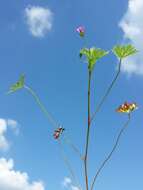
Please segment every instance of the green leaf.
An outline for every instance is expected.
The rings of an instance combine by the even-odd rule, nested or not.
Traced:
[[[89,57],[89,49],[88,48],[84,48],[80,50],[80,55],[79,53],[80,58],[84,55],[87,57]]]
[[[123,45],[118,45],[114,47],[112,51],[113,51],[113,52],[118,58],[122,59],[134,54],[136,54],[138,52],[135,48],[135,47],[130,44],[126,45],[121,46]]]
[[[18,90],[23,88],[24,87],[25,77],[24,75],[21,75],[19,79],[16,83],[11,86],[9,91],[8,94],[11,93],[16,92]]]
[[[85,56],[88,63],[88,68],[91,72],[92,71],[96,62],[101,58],[109,53],[108,51],[103,50],[99,48],[96,48],[92,47],[94,48],[91,48],[87,49],[89,48],[84,48],[80,50],[80,58],[83,56]]]

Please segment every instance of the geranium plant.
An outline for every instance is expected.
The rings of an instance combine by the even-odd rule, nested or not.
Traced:
[[[45,107],[38,96],[33,90],[33,89],[26,84],[25,77],[24,75],[21,75],[18,81],[10,87],[9,93],[13,93],[23,88],[29,92],[33,97],[39,106],[42,111],[46,116],[50,122],[53,129],[53,139],[56,140],[61,148],[64,158],[65,163],[68,167],[70,173],[76,182],[75,174],[63,149],[61,141],[68,143],[73,150],[76,152],[83,163],[84,172],[84,176],[85,188],[80,186],[78,183],[78,189],[93,190],[96,180],[100,173],[112,156],[116,149],[123,133],[129,124],[131,116],[133,111],[137,109],[137,104],[134,102],[129,103],[128,101],[124,103],[116,109],[116,112],[121,113],[127,113],[127,120],[121,129],[111,150],[107,155],[105,159],[99,167],[92,180],[90,182],[89,179],[90,174],[88,167],[88,162],[90,162],[88,158],[89,154],[89,146],[93,146],[89,142],[92,123],[96,118],[96,114],[100,111],[102,107],[114,86],[120,74],[122,65],[122,61],[129,56],[131,56],[137,53],[137,49],[130,44],[125,45],[117,45],[113,47],[111,51],[104,50],[100,48],[94,47],[86,48],[88,47],[80,48],[79,55],[80,59],[85,59],[87,64],[88,78],[88,83],[87,92],[88,90],[87,99],[88,104],[87,107],[87,114],[88,112],[87,119],[88,121],[87,126],[87,130],[85,136],[85,141],[84,152],[82,153],[76,145],[68,138],[64,134],[65,127],[60,124],[58,124],[50,113]],[[96,105],[93,113],[91,113],[91,93],[93,93],[91,90],[92,75],[94,75],[94,70],[100,59],[105,56],[109,56],[107,55],[111,53],[114,54],[118,60],[118,68],[116,72],[115,76],[109,85],[107,89],[101,98],[100,102]],[[85,29],[83,26],[79,26],[76,31],[82,39],[86,37],[85,33]]]

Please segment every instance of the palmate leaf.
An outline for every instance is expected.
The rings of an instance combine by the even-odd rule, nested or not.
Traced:
[[[112,50],[115,55],[120,59],[122,59],[134,54],[136,54],[138,52],[135,48],[135,47],[130,44],[126,45],[121,46],[123,45],[118,45],[113,48],[113,50]]]
[[[89,71],[92,71],[96,62],[101,58],[109,53],[108,51],[103,50],[99,48],[96,48],[92,47],[94,48],[91,48],[87,49],[89,48],[84,48],[80,50],[80,58],[83,56],[85,56],[88,63],[88,67]]]
[[[11,93],[16,92],[18,90],[23,88],[24,87],[25,77],[24,75],[21,75],[19,79],[16,83],[11,86],[9,91],[8,94]]]

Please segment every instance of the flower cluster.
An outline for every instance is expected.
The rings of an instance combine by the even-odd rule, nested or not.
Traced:
[[[57,128],[54,132],[53,137],[56,139],[58,139],[65,129],[61,127]]]
[[[136,109],[138,108],[136,103],[131,103],[125,102],[125,103],[119,106],[116,111],[122,113],[130,113]]]

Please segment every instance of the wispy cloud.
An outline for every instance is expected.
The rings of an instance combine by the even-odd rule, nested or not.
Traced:
[[[8,129],[9,128],[11,128],[14,133],[17,134],[19,133],[18,122],[14,120],[10,119],[7,120],[7,119],[0,118],[0,150],[4,150],[4,151],[8,150],[8,149],[10,145],[9,141],[7,140],[5,136]]]
[[[143,14],[143,0],[129,0],[128,3],[128,7],[127,11],[119,24],[124,33],[124,39],[126,39],[136,47],[139,51],[140,52],[136,55],[132,57],[126,59],[124,63],[122,68],[123,72],[125,72],[129,74],[143,75],[143,20],[142,22]]]
[[[67,189],[70,190],[82,190],[80,188],[74,185],[73,184],[72,180],[68,177],[65,177],[62,183],[62,186]]]
[[[43,190],[45,189],[43,183],[38,181],[35,181],[31,183],[29,181],[29,177],[27,173],[14,170],[14,163],[13,159],[6,160],[5,158],[1,158],[0,161],[0,189],[3,190]]]
[[[50,9],[44,7],[38,6],[28,6],[27,8],[26,6],[24,13],[25,11],[25,16],[27,24],[29,28],[30,33],[35,37],[44,37],[52,28],[53,14]]]

